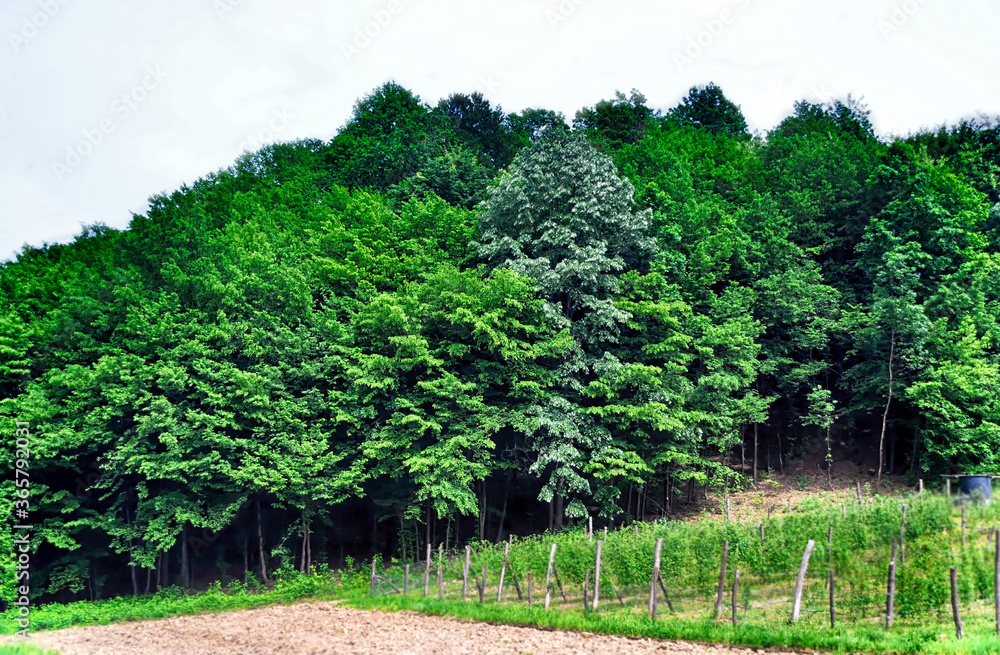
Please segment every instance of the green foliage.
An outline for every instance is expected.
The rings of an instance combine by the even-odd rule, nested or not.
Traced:
[[[768,134],[750,137],[740,110],[716,86],[696,87],[666,116],[657,116],[637,90],[580,110],[570,131],[562,114],[539,107],[508,115],[477,93],[452,95],[432,107],[391,81],[360,100],[335,138],[269,145],[186,187],[154,197],[124,232],[90,225],[70,244],[28,248],[0,267],[0,426],[8,437],[16,420],[32,425],[33,600],[97,598],[130,586],[132,572],[175,571],[193,532],[219,534],[214,557],[223,576],[245,546],[262,578],[273,555],[304,569],[312,543],[320,560],[339,546],[344,556],[416,548],[450,527],[460,541],[517,524],[518,533],[543,526],[536,498],[549,503],[551,530],[593,516],[624,518],[637,491],[654,504],[690,483],[723,489],[748,484],[731,464],[749,438],[797,457],[829,438],[828,461],[849,457],[870,467],[876,447],[895,443],[896,473],[1000,472],[1000,293],[995,282],[1000,262],[997,126],[980,120],[884,142],[875,137],[866,108],[852,99],[823,105],[802,102]],[[754,553],[750,536],[729,527],[745,564],[767,574],[777,553]],[[900,607],[924,607],[941,593],[936,581]],[[10,598],[10,559],[0,560],[0,597]],[[8,500],[14,456],[8,447],[0,460]],[[940,563],[914,543],[914,562]],[[707,528],[694,539],[704,547],[718,536]],[[691,574],[711,577],[706,557]],[[872,590],[858,579],[859,599]]]
[[[58,652],[50,649],[42,649],[30,644],[20,644],[12,645],[0,644],[0,655],[58,655]]]
[[[601,149],[614,148],[624,144],[636,143],[641,140],[650,121],[655,113],[646,106],[646,97],[633,88],[629,96],[616,90],[614,100],[602,100],[593,107],[585,107],[578,111],[573,122],[573,130],[585,133]]]
[[[721,89],[712,82],[703,87],[692,87],[681,103],[669,113],[669,117],[682,124],[694,125],[718,134],[724,134],[737,139],[749,139],[747,123],[739,107],[726,98]]]

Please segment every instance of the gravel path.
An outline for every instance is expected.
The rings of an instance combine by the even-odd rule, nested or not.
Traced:
[[[68,629],[34,634],[31,640],[39,645],[58,649],[64,655],[197,655],[220,654],[259,655],[391,655],[543,655],[626,654],[745,655],[763,651],[641,639],[636,639],[467,622],[406,612],[392,613],[346,609],[331,603],[308,603],[288,606],[278,606],[221,614],[178,617],[160,620]],[[766,651],[772,655],[784,655],[773,651]]]

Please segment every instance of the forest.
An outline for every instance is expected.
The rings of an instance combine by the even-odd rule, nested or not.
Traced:
[[[752,134],[739,107],[714,84],[694,88],[670,110],[654,110],[635,89],[566,116],[543,108],[508,114],[478,93],[455,93],[432,106],[392,81],[361,99],[335,137],[269,145],[185,187],[153,197],[125,230],[88,225],[72,243],[23,248],[14,260],[0,263],[0,429],[8,445],[0,457],[5,553],[13,553],[16,425],[30,425],[32,600],[69,602],[247,575],[265,583],[277,572],[368,557],[411,558],[425,548],[555,530],[592,518],[601,526],[672,514],[677,499],[701,490],[743,489],[795,459],[812,458],[825,476],[845,461],[871,470],[873,479],[1000,471],[1000,122],[980,117],[901,136],[876,136],[865,105],[853,97],[823,105],[802,100],[770,132]],[[13,596],[13,555],[0,560],[4,602]]]

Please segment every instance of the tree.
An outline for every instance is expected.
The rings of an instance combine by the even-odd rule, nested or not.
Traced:
[[[629,96],[616,90],[614,100],[602,100],[593,107],[586,107],[578,110],[573,122],[573,129],[585,133],[600,147],[613,149],[624,144],[634,144],[641,140],[654,113],[646,104],[646,97],[633,88]]]
[[[522,112],[509,115],[508,119],[512,132],[520,136],[523,145],[536,141],[544,135],[546,131],[550,129],[567,133],[571,131],[562,112],[537,108],[526,108]]]
[[[632,186],[616,174],[613,163],[580,137],[555,134],[522,151],[484,204],[480,216],[479,255],[491,269],[508,268],[529,277],[558,329],[567,329],[575,344],[561,359],[557,372],[563,383],[525,411],[526,420],[521,427],[532,437],[537,460],[531,471],[538,475],[550,471],[540,498],[555,503],[555,527],[562,525],[562,497],[571,493],[584,498],[593,492],[581,474],[588,453],[598,452],[611,442],[610,432],[583,409],[582,391],[604,356],[606,347],[617,343],[624,323],[631,317],[614,303],[622,291],[620,276],[627,268],[640,266],[653,250],[653,241],[645,234],[649,213],[634,211]],[[567,511],[578,516],[583,507],[576,501]]]
[[[916,242],[905,243],[887,231],[884,222],[874,220],[871,227],[869,243],[880,236],[891,244],[882,255],[882,264],[874,276],[874,288],[869,306],[848,316],[855,343],[855,352],[863,358],[848,373],[848,379],[853,381],[857,408],[870,408],[876,397],[882,398],[881,423],[878,445],[879,458],[877,480],[880,485],[885,461],[885,445],[892,403],[923,364],[925,343],[929,326],[923,305],[918,300],[919,270],[929,259]]]
[[[699,126],[716,134],[724,134],[734,138],[746,140],[750,138],[747,124],[739,106],[727,99],[721,88],[713,83],[703,87],[691,87],[687,96],[683,98],[681,104],[670,111],[668,117],[682,124]]]
[[[613,299],[620,291],[619,275],[631,265],[638,265],[653,252],[654,243],[646,234],[650,213],[633,211],[633,189],[630,183],[618,177],[612,162],[579,137],[553,135],[522,152],[487,200],[479,216],[478,253],[490,268],[506,267],[535,279],[538,291],[582,345],[614,340],[620,323],[628,317],[614,307]]]
[[[494,109],[479,91],[469,95],[461,94],[453,94],[439,102],[435,110],[449,118],[456,129],[465,139],[466,143],[482,156],[483,162],[494,170],[508,166],[519,148],[520,144],[516,135],[512,132],[510,122],[500,107]]]

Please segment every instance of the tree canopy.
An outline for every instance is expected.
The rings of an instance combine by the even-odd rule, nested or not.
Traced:
[[[16,420],[32,426],[33,594],[64,601],[179,583],[187,586],[207,571],[246,566],[264,581],[275,569],[375,553],[396,557],[433,545],[550,529],[590,516],[612,523],[671,513],[676,499],[698,487],[724,489],[753,484],[761,470],[780,470],[792,460],[916,477],[959,472],[1000,473],[1000,192],[997,123],[978,119],[898,138],[879,139],[861,102],[799,103],[768,133],[751,135],[741,111],[715,84],[692,88],[673,110],[655,112],[637,90],[580,109],[570,127],[561,113],[539,107],[508,114],[478,93],[450,95],[433,106],[390,82],[363,98],[335,137],[269,145],[177,191],[156,196],[125,231],[90,225],[72,243],[27,249],[0,267],[0,425],[12,436]],[[14,449],[6,450],[0,468],[12,471]]]

